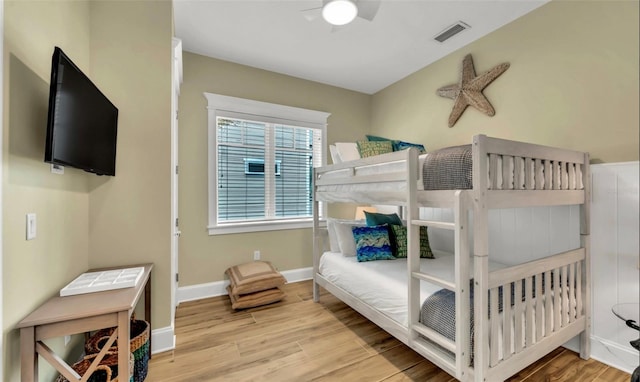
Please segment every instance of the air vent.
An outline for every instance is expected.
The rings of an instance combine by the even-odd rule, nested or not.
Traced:
[[[455,24],[447,28],[441,33],[434,37],[435,40],[442,43],[443,42],[450,38],[466,29],[470,28],[469,25],[461,21],[460,21]]]

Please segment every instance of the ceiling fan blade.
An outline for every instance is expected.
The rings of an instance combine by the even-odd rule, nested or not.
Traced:
[[[380,6],[380,0],[361,0],[357,2],[358,12],[358,17],[371,21],[374,19],[377,13]]]

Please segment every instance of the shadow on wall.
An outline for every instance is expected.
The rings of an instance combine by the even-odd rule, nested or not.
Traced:
[[[10,184],[77,192],[89,192],[92,175],[80,170],[65,166],[64,175],[52,174],[50,164],[44,162],[44,157],[49,95],[49,84],[48,79],[44,80],[23,63],[19,58],[11,53],[9,63],[9,133],[8,178]],[[92,182],[93,189],[97,186]],[[108,178],[101,181],[106,182]]]

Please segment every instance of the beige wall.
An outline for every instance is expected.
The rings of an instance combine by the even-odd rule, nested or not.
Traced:
[[[119,109],[116,177],[92,177],[89,198],[89,267],[112,266],[150,262],[154,264],[152,279],[153,296],[152,329],[170,326],[170,240],[171,236],[170,153],[172,27],[172,7],[170,1],[91,1],[91,48],[92,78],[103,84],[102,89]]]
[[[179,211],[181,231],[179,265],[181,286],[185,286],[223,280],[225,269],[235,264],[252,260],[254,250],[261,250],[262,258],[271,262],[282,271],[312,266],[311,247],[311,229],[209,236],[207,230],[208,215],[207,182],[207,104],[202,92],[214,93],[322,111],[331,113],[328,122],[328,142],[351,141],[363,137],[369,125],[370,96],[333,87],[185,52],[183,57],[184,63],[184,80],[179,101],[179,146],[180,180]]]
[[[51,174],[49,166],[43,162],[46,130],[51,57],[55,45],[60,46],[85,72],[89,72],[89,7],[87,2],[22,2],[5,1],[3,120],[3,281],[3,297],[4,375],[0,377],[4,381],[19,381],[19,335],[13,327],[32,310],[54,294],[74,277],[88,268],[88,210],[89,206],[88,185],[89,175],[81,171],[67,168],[64,176]],[[37,238],[31,241],[25,241],[25,215],[31,212],[37,213]],[[64,352],[62,340],[47,341],[54,349]],[[51,368],[42,364],[41,373],[44,378],[54,374]]]
[[[638,161],[639,149],[638,92],[638,2],[566,2],[554,1],[371,96],[352,92],[188,53],[184,54],[184,82],[180,99],[180,218],[183,235],[180,242],[180,259],[181,287],[222,280],[224,269],[233,264],[251,260],[253,251],[260,248],[265,259],[272,261],[282,270],[311,266],[310,232],[305,230],[212,236],[207,235],[207,128],[204,91],[331,112],[328,141],[354,141],[369,133],[426,144],[429,150],[470,142],[473,135],[479,133],[506,138],[590,151],[594,162]],[[473,55],[476,71],[481,73],[502,62],[510,62],[512,67],[486,89],[485,93],[497,111],[495,117],[489,117],[472,108],[468,109],[452,129],[446,124],[454,101],[436,96],[436,88],[457,82],[462,57],[468,53]]]
[[[592,161],[614,162],[638,160],[639,154],[639,47],[638,1],[584,1],[580,2],[554,1],[542,7],[402,80],[373,96],[372,111],[372,133],[395,138],[425,143],[428,150],[470,142],[473,135],[480,133],[495,136],[569,148],[591,152]],[[489,117],[469,106],[453,128],[448,128],[447,121],[454,101],[436,95],[436,88],[457,82],[462,58],[468,53],[472,54],[477,74],[481,73],[502,62],[511,62],[511,67],[485,89],[485,94],[496,110],[495,117]]]
[[[19,381],[19,337],[15,325],[30,312],[89,267],[151,262],[156,265],[153,275],[153,329],[170,325],[170,224],[170,126],[172,9],[170,1],[75,1],[5,1],[3,119],[3,340],[3,381]],[[120,110],[116,177],[100,177],[67,167],[64,175],[53,175],[43,161],[47,114],[51,56],[56,45],[62,48]],[[25,241],[25,215],[30,212],[37,213],[37,239]],[[52,380],[56,374],[43,360],[41,364],[41,380]],[[73,347],[65,348],[61,338],[46,342],[57,351],[65,353]],[[66,358],[72,360],[77,356],[72,354]]]

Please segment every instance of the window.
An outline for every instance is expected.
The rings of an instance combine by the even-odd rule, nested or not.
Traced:
[[[311,227],[313,214],[313,168],[325,164],[325,145],[327,113],[206,93],[208,102],[209,118],[209,234],[218,234]]]

